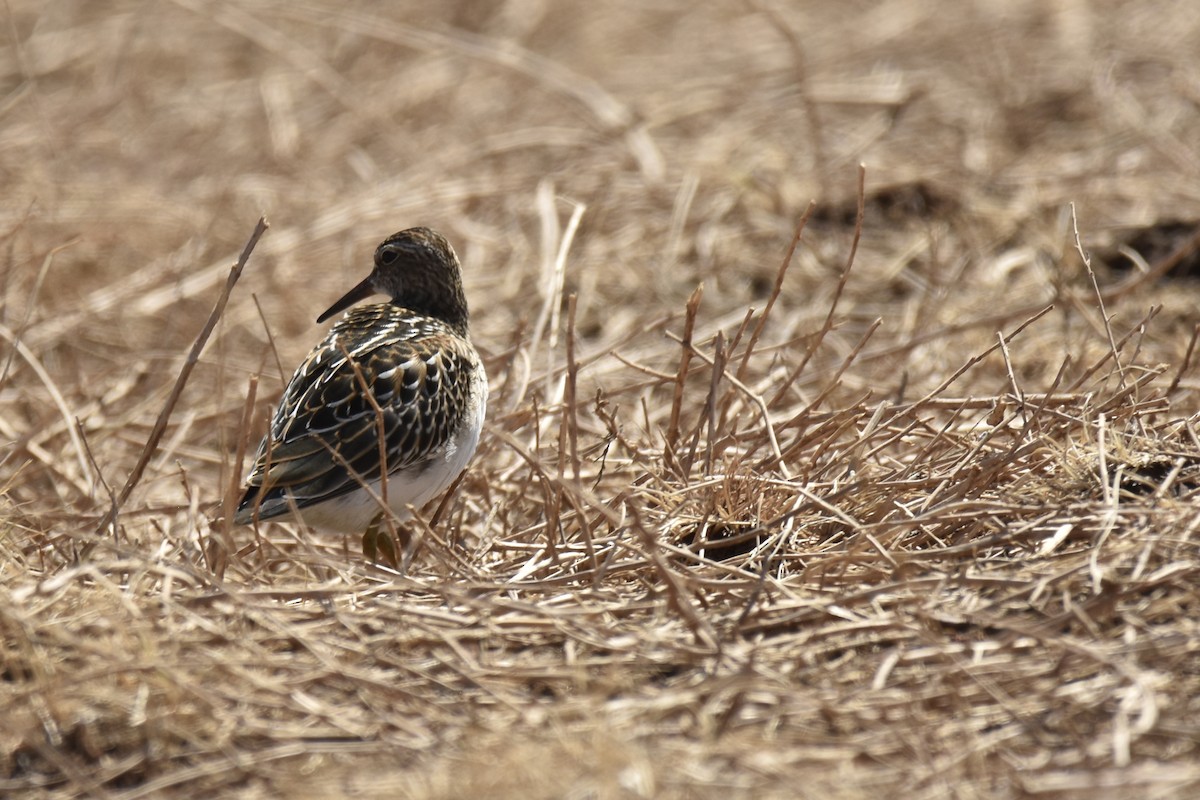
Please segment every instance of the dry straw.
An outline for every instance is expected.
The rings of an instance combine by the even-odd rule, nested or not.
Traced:
[[[1194,65],[1172,57],[1200,22],[1170,4],[1058,3],[1021,12],[975,7],[960,20],[903,0],[851,19],[840,4],[712,4],[690,11],[576,4],[459,4],[444,10],[193,1],[93,9],[11,3],[0,163],[9,185],[0,232],[2,305],[0,583],[0,795],[22,797],[1189,797],[1200,791],[1200,636],[1196,623],[1199,445],[1194,361],[1200,170],[1185,137],[1200,128]],[[464,258],[474,333],[492,379],[492,411],[477,458],[457,487],[411,522],[399,570],[366,562],[357,543],[287,525],[227,527],[230,493],[286,375],[320,333],[309,320],[362,271],[373,242],[410,223],[443,229]],[[1112,52],[1104,67],[1075,55]],[[265,206],[275,227],[253,229]],[[1151,24],[1174,7],[1176,25]]]

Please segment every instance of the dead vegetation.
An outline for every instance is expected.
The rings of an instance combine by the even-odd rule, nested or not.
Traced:
[[[968,3],[953,15],[925,3],[534,3],[362,4],[9,2],[3,51],[0,372],[0,626],[0,794],[51,797],[1189,797],[1200,791],[1200,614],[1195,278],[1200,226],[1198,13],[1184,3]],[[472,468],[401,573],[364,562],[355,544],[280,525],[227,529],[220,519],[226,489],[240,477],[239,443],[258,437],[289,370],[320,335],[310,320],[360,274],[380,236],[415,223],[442,229],[464,258],[475,333],[492,380],[491,422]],[[271,220],[139,478],[137,462],[237,255],[262,212]]]

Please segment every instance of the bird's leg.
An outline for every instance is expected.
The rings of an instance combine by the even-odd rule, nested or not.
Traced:
[[[408,568],[415,556],[423,538],[418,527],[414,526],[410,528],[407,524],[403,526],[397,526],[397,533],[399,541],[403,548],[401,573],[407,573]]]
[[[372,521],[364,533],[362,543],[364,557],[369,561],[388,565],[395,569],[399,569],[399,561],[396,544],[386,527],[382,525],[384,512],[380,512]]]

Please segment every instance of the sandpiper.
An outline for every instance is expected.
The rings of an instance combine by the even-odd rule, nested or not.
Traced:
[[[319,323],[376,293],[389,296],[391,301],[350,310],[297,369],[287,387],[259,449],[234,519],[243,525],[296,512],[305,523],[320,529],[364,533],[364,549],[370,549],[371,530],[377,533],[386,506],[399,522],[409,518],[408,506],[418,508],[445,490],[462,473],[477,447],[485,413],[488,389],[484,367],[469,338],[468,313],[458,258],[444,236],[421,226],[396,233],[377,246],[372,273],[316,319]]]

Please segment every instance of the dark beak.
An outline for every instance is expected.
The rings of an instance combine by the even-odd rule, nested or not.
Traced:
[[[317,318],[317,324],[322,323],[332,316],[344,310],[354,304],[373,295],[376,291],[369,276],[348,292]]]

